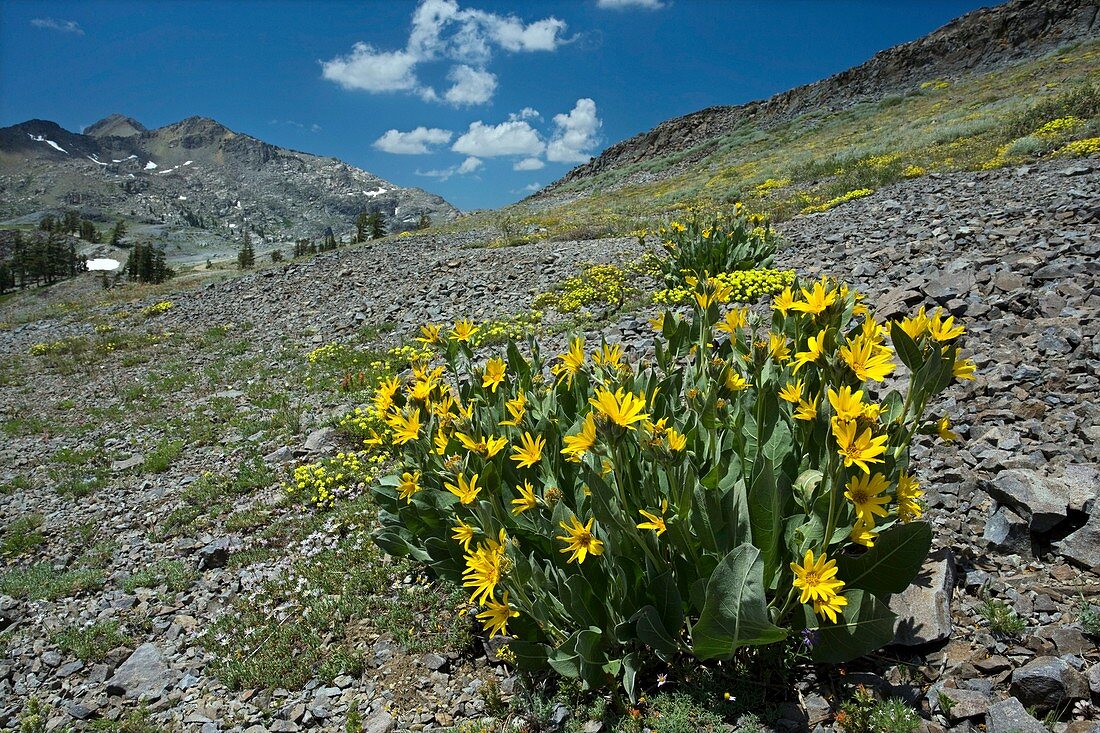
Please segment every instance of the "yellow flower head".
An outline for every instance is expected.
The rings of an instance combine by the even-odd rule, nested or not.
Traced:
[[[634,423],[647,419],[650,414],[641,412],[645,407],[645,401],[644,397],[630,393],[625,393],[621,387],[613,393],[607,389],[597,388],[595,396],[589,398],[589,402],[616,424],[634,431]]]
[[[895,326],[900,327],[911,339],[915,341],[928,331],[930,322],[923,305],[915,316],[903,318],[900,322],[896,322]]]
[[[649,320],[649,323],[652,328],[659,333],[663,331],[665,318],[665,314],[663,312],[654,318]]]
[[[502,599],[499,603],[490,597],[484,604],[487,609],[476,615],[482,621],[484,629],[490,632],[490,638],[496,635],[507,635],[506,625],[509,619],[520,616],[519,612],[511,608],[508,603],[509,595],[508,591],[504,591]]]
[[[837,418],[841,420],[854,420],[861,416],[864,406],[862,400],[864,394],[862,390],[858,390],[853,393],[851,387],[845,386],[838,391],[828,388],[828,401],[832,407]]]
[[[531,467],[538,463],[541,459],[543,450],[546,444],[545,439],[541,436],[534,437],[528,432],[524,432],[521,438],[521,446],[513,446],[513,452],[510,459],[517,462],[519,468]]]
[[[433,439],[434,447],[436,454],[441,456],[445,454],[448,446],[449,440],[448,436],[441,430],[439,430]]]
[[[482,388],[489,387],[494,394],[505,377],[506,365],[502,359],[495,357],[487,361],[483,375]]]
[[[950,418],[945,414],[937,423],[937,433],[942,440],[946,442],[951,442],[958,439],[959,436],[949,429],[951,425]]]
[[[463,574],[464,581],[463,586],[473,588],[471,602],[484,604],[487,599],[492,599],[495,587],[500,581],[505,571],[506,561],[505,555],[506,541],[505,531],[501,528],[498,541],[491,539],[478,544],[477,549],[465,556],[467,567]]]
[[[663,500],[659,514],[652,513],[645,510],[640,509],[639,512],[647,521],[640,523],[636,525],[638,529],[646,529],[653,530],[658,537],[667,530],[664,516],[668,506],[667,500]]]
[[[888,348],[877,344],[874,338],[862,334],[854,339],[849,339],[839,352],[842,361],[850,368],[857,378],[863,381],[870,379],[881,382],[894,371],[895,365],[892,360],[892,350]]]
[[[426,344],[437,344],[442,343],[441,332],[442,326],[439,324],[425,324],[420,326],[421,336],[416,338],[416,341]]]
[[[393,443],[398,446],[417,439],[421,425],[420,420],[420,408],[415,408],[407,416],[399,412],[388,415],[386,420],[393,432]]]
[[[534,487],[526,479],[522,485],[517,485],[515,489],[519,492],[520,497],[511,501],[512,507],[511,511],[513,515],[518,515],[525,511],[537,507],[538,501],[534,491]]]
[[[800,403],[802,399],[802,392],[804,385],[802,380],[798,380],[794,382],[789,382],[778,392],[778,397],[783,400],[796,405]]]
[[[952,370],[954,377],[959,380],[975,380],[976,365],[970,358],[965,359],[956,359],[953,365]]]
[[[954,326],[954,316],[948,316],[944,319],[942,311],[938,309],[934,317],[929,321],[928,328],[929,333],[935,341],[944,342],[950,341],[965,333],[965,328],[961,326]]]
[[[464,342],[468,342],[473,335],[479,330],[479,327],[475,326],[473,322],[468,319],[464,319],[456,322],[450,333],[451,338],[457,341]]]
[[[724,319],[716,325],[716,330],[733,335],[737,329],[744,328],[747,322],[747,309],[743,308],[734,308],[725,314]]]
[[[492,458],[504,448],[507,444],[507,439],[503,437],[489,436],[483,439],[479,438],[460,432],[456,432],[455,436],[463,445],[467,450],[471,452],[487,458]]]
[[[833,623],[837,623],[837,614],[842,612],[842,608],[847,605],[848,601],[843,595],[835,595],[827,599],[815,599],[813,603],[814,613],[820,616],[826,617]]]
[[[793,373],[797,373],[800,368],[806,364],[813,363],[820,359],[824,353],[824,346],[827,329],[822,329],[817,336],[810,336],[807,340],[807,351],[795,353]]]
[[[800,400],[796,409],[793,415],[794,419],[805,421],[811,421],[815,419],[817,415],[817,400],[816,397],[813,401],[808,401],[804,399]]]
[[[790,567],[795,576],[793,583],[794,588],[801,591],[800,603],[806,603],[819,600],[827,602],[838,595],[838,591],[844,586],[844,582],[836,578],[837,570],[835,560],[827,560],[825,553],[815,560],[813,550],[807,550],[801,565],[795,562],[790,563]]]
[[[889,437],[885,435],[873,437],[870,427],[859,433],[857,421],[844,421],[833,418],[832,429],[838,444],[838,453],[844,460],[845,467],[857,466],[866,473],[870,473],[868,463],[882,463],[883,459],[878,456],[886,452],[885,443]]]
[[[786,336],[782,334],[769,333],[769,340],[768,344],[769,352],[774,360],[781,364],[786,362],[791,358],[791,353]]]
[[[509,420],[500,421],[502,425],[518,426],[520,422],[525,414],[526,396],[524,391],[520,390],[514,399],[506,401],[505,406],[510,416]]]
[[[852,541],[865,547],[873,547],[874,543],[878,536],[874,522],[866,522],[861,518],[857,518],[849,537]]]
[[[749,389],[751,385],[745,378],[745,377],[731,368],[728,368],[725,373],[723,383],[726,389],[734,392],[743,391]]]
[[[687,441],[686,436],[671,428],[666,431],[665,436],[669,450],[677,452],[685,449]]]
[[[562,553],[573,553],[567,562],[570,563],[575,561],[582,564],[588,554],[595,556],[602,554],[604,548],[602,542],[593,536],[593,530],[594,518],[590,518],[586,524],[582,525],[574,515],[568,524],[564,522],[558,523],[567,534],[555,537],[567,543],[567,547],[561,550]]]
[[[611,345],[603,344],[601,350],[592,352],[592,357],[594,364],[605,368],[618,369],[622,368],[622,344],[617,344]]]
[[[474,502],[481,489],[477,484],[479,475],[475,473],[468,483],[464,475],[459,474],[457,486],[450,483],[445,483],[445,488],[451,493],[458,497],[462,504],[467,505]]]
[[[469,552],[469,545],[475,535],[476,529],[462,520],[458,519],[458,524],[451,528],[453,533],[452,538],[456,541],[463,545],[464,551]]]
[[[419,485],[420,471],[413,472],[404,472],[400,483],[398,487],[399,498],[406,500],[407,504],[411,503],[411,499],[414,494],[420,491],[422,487]]]
[[[553,373],[559,375],[559,382],[564,378],[571,387],[573,379],[583,366],[585,361],[584,344],[583,339],[578,337],[571,341],[569,352],[558,356],[559,363],[553,367]]]
[[[773,310],[778,310],[785,318],[789,312],[793,307],[795,302],[793,294],[790,287],[785,287],[783,291],[776,295],[773,300],[772,306]]]
[[[919,490],[919,484],[913,476],[903,471],[899,477],[897,489],[897,498],[898,504],[897,511],[898,519],[904,523],[920,518],[924,510],[919,501],[925,492]]]
[[[890,496],[883,493],[889,486],[884,475],[879,473],[853,477],[846,485],[845,497],[853,504],[858,518],[864,522],[874,525],[876,516],[886,517],[887,513],[885,506],[890,501]]]
[[[565,446],[560,452],[573,462],[579,462],[585,453],[591,449],[596,441],[596,429],[593,411],[589,412],[582,424],[581,430],[578,434],[565,436],[563,440]]]
[[[812,290],[800,289],[804,300],[795,302],[789,307],[793,310],[813,315],[820,314],[828,307],[834,304],[838,298],[838,292],[834,290],[829,290],[824,279],[815,283]]]
[[[373,403],[378,412],[384,414],[390,410],[394,403],[394,398],[400,387],[400,381],[395,377],[382,381],[374,394]]]

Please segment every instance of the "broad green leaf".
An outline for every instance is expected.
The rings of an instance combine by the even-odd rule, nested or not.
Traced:
[[[826,621],[821,625],[809,604],[804,606],[807,628],[816,629],[817,637],[810,655],[816,662],[839,663],[851,661],[882,647],[893,640],[896,615],[886,605],[871,594],[856,588],[844,594],[848,601],[836,625]]]
[[[883,596],[904,591],[917,576],[931,548],[932,534],[930,526],[924,522],[913,522],[905,524],[897,524],[883,532],[868,551],[856,557],[837,555],[838,578],[844,581],[848,587],[861,588],[876,595]]]
[[[631,702],[633,703],[637,702],[636,689],[636,681],[638,665],[637,657],[633,652],[625,656],[622,660],[622,684]]]
[[[632,616],[632,620],[636,623],[637,635],[638,639],[652,648],[660,658],[666,661],[676,654],[678,647],[675,640],[664,625],[659,616],[658,612],[652,605],[644,607]]]
[[[896,352],[904,365],[914,372],[919,369],[922,363],[921,353],[919,348],[916,344],[900,326],[896,321],[891,328],[891,340]]]
[[[707,584],[705,605],[699,619],[692,629],[694,653],[701,659],[730,659],[738,648],[748,645],[765,644],[781,640],[786,637],[786,630],[773,625],[769,618],[763,580],[763,566],[758,549],[747,543],[737,547],[727,554],[718,565]]]
[[[782,524],[786,501],[789,492],[782,491],[778,485],[779,477],[773,473],[771,460],[765,459],[758,462],[755,477],[748,493],[748,505],[751,527],[752,542],[761,552],[763,563],[763,575],[765,586],[770,587],[777,571],[780,545],[782,537]]]

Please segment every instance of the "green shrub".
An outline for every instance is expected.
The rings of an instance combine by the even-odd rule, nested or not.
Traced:
[[[732,214],[721,212],[706,216],[695,214],[683,222],[674,221],[656,232],[666,253],[666,258],[661,261],[662,270],[666,283],[670,287],[686,283],[686,277],[700,278],[721,273],[767,268],[771,265],[777,245],[777,238],[767,219],[759,215],[745,216],[739,203]]]
[[[72,654],[85,663],[97,663],[102,661],[111,650],[130,641],[130,637],[121,631],[117,622],[104,622],[85,627],[72,627],[54,634],[51,639],[61,650]]]
[[[775,296],[770,323],[725,305],[730,291],[712,278],[697,280],[691,318],[663,315],[654,365],[629,366],[618,347],[603,346],[589,355],[578,338],[548,372],[536,346],[528,358],[510,343],[505,358],[478,365],[464,333],[441,344],[450,379],[423,386],[423,363],[379,406],[388,422],[399,468],[375,487],[381,526],[374,540],[391,555],[414,557],[473,590],[472,600],[485,608],[478,616],[490,634],[511,633],[510,651],[523,669],[550,669],[594,687],[616,678],[634,695],[636,674],[652,653],[665,661],[685,652],[706,659],[731,660],[804,631],[814,636],[812,659],[822,662],[848,661],[891,641],[894,618],[884,598],[907,588],[921,567],[932,540],[909,459],[909,445],[918,432],[952,440],[948,418],[925,419],[928,403],[956,379],[972,379],[973,363],[958,357],[964,329],[947,316],[923,312],[890,325],[876,322],[853,289],[824,281]],[[896,368],[895,356],[911,372],[904,393],[876,388]]]
[[[911,733],[920,727],[920,719],[916,711],[911,708],[901,699],[893,698],[883,701],[877,700],[871,692],[861,686],[856,689],[852,697],[842,705],[841,712],[837,714],[836,723],[847,733]]]
[[[45,522],[41,514],[29,514],[15,520],[5,529],[2,540],[0,540],[0,557],[16,557],[45,542],[45,536],[39,530]]]
[[[1015,637],[1022,633],[1026,626],[1025,621],[1018,616],[1015,611],[1003,601],[996,599],[986,599],[978,608],[979,614],[984,618],[993,634],[1001,636]]]

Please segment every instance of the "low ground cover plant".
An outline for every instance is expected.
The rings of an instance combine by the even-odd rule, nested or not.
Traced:
[[[416,360],[408,374],[379,388],[372,404],[386,421],[398,468],[375,486],[381,525],[374,542],[391,554],[421,560],[468,589],[486,631],[512,637],[502,655],[524,670],[550,669],[598,688],[617,680],[634,697],[640,670],[687,655],[702,660],[738,660],[758,647],[800,640],[816,662],[844,662],[890,642],[895,621],[886,597],[905,589],[917,574],[932,543],[909,446],[920,433],[953,440],[948,415],[928,417],[929,403],[955,380],[973,378],[974,364],[960,355],[964,331],[948,314],[923,311],[893,323],[876,320],[855,290],[832,280],[796,284],[777,293],[766,316],[731,305],[732,287],[704,273],[734,271],[741,254],[714,266],[692,256],[667,272],[691,271],[692,312],[658,319],[655,363],[631,365],[617,345],[572,342],[567,352],[545,361],[534,341],[525,353],[510,342],[502,354],[480,362],[471,346],[474,325],[425,326],[423,342],[438,351],[438,360]],[[761,248],[744,270],[767,261],[768,239],[743,231],[740,241],[717,249]],[[885,382],[903,366],[908,378],[902,389],[885,389]],[[685,240],[673,250],[703,252],[707,247]]]

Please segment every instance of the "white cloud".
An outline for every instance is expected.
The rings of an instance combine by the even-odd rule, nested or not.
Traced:
[[[664,8],[664,4],[663,0],[597,0],[597,7],[605,9],[623,9],[635,7],[653,10]]]
[[[30,22],[32,26],[39,28],[58,31],[65,33],[73,33],[79,35],[84,35],[84,31],[76,21],[66,20],[61,20],[50,17],[44,18],[33,18]]]
[[[513,170],[518,171],[528,171],[539,170],[545,167],[545,163],[537,157],[529,157],[516,162],[513,166]]]
[[[541,120],[542,118],[538,111],[530,107],[526,107],[516,113],[509,113],[509,121],[514,121],[530,119],[534,119]]]
[[[496,48],[511,52],[552,51],[570,40],[565,38],[566,23],[552,16],[529,24],[514,15],[505,16],[474,9],[461,9],[456,0],[422,0],[413,13],[411,30],[404,50],[382,51],[362,42],[354,44],[351,53],[322,62],[323,77],[346,88],[374,93],[398,91],[417,95],[426,101],[442,101],[455,106],[478,104],[490,101],[497,86],[496,76],[486,69]],[[447,78],[453,85],[441,95],[432,87],[421,84],[416,74],[418,64],[439,61],[454,62]]]
[[[591,150],[599,143],[597,135],[602,123],[597,114],[595,102],[589,98],[580,98],[576,103],[572,111],[567,114],[556,114],[553,119],[556,129],[546,148],[546,157],[550,162],[573,163],[587,162],[592,156]]]
[[[472,156],[466,158],[457,170],[457,174],[466,174],[474,172],[483,167],[483,163],[479,158]]]
[[[401,132],[395,129],[388,130],[373,143],[373,147],[388,153],[399,154],[426,154],[431,152],[430,146],[447,144],[454,135],[451,131],[435,128],[427,128],[422,125],[408,132]]]
[[[495,126],[487,125],[480,121],[471,122],[468,131],[457,139],[451,149],[456,152],[484,157],[515,155],[535,156],[541,153],[545,146],[537,132],[525,121],[508,121]]]
[[[491,99],[497,86],[496,76],[490,72],[473,68],[467,65],[459,65],[452,68],[447,77],[454,84],[444,95],[445,100],[456,106],[479,104],[487,102]]]
[[[374,93],[396,91],[417,91],[420,87],[414,69],[419,60],[415,55],[403,51],[391,52],[376,51],[372,46],[361,42],[354,45],[351,53],[322,63],[323,77],[339,84],[346,89],[361,90]]]
[[[461,164],[444,169],[435,169],[426,171],[416,170],[415,174],[421,176],[435,178],[442,182],[447,180],[455,175],[466,175],[475,172],[483,167],[483,161],[476,157],[470,156],[465,159]]]

